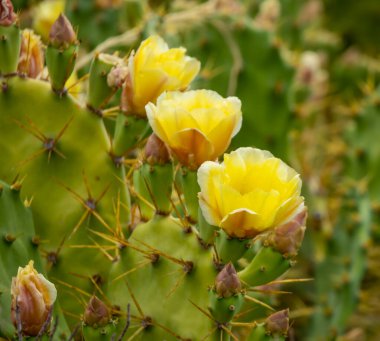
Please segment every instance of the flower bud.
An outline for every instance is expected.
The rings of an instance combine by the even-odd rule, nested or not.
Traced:
[[[73,28],[70,22],[64,14],[60,14],[58,18],[54,23],[51,28],[49,35],[50,40],[51,44],[57,47],[63,47],[65,48],[76,43],[77,39]]]
[[[265,324],[267,332],[272,335],[274,334],[281,335],[286,335],[288,331],[289,327],[289,311],[290,310],[286,309],[277,312],[271,315],[266,319],[266,323]]]
[[[215,282],[215,289],[217,293],[220,297],[224,297],[227,298],[232,296],[240,292],[241,288],[241,284],[240,280],[232,263],[228,263],[217,276]]]
[[[85,323],[90,326],[101,327],[105,325],[109,322],[111,317],[109,308],[99,299],[95,296],[92,296],[86,307],[83,318]]]
[[[17,18],[14,12],[13,3],[9,0],[2,0],[0,3],[0,26],[9,26],[13,24],[16,20]]]
[[[34,262],[30,261],[28,265],[23,268],[19,267],[17,276],[12,278],[11,292],[12,298],[11,310],[12,322],[16,328],[18,324],[18,321],[21,322],[21,330],[24,336],[36,336],[42,328],[48,317],[54,303],[56,299],[57,293],[55,286],[50,282],[41,274],[36,271],[33,266]]]
[[[18,71],[26,75],[31,78],[36,78],[42,73],[44,66],[44,54],[40,37],[32,31],[28,29],[22,31],[21,47],[18,67]]]
[[[291,220],[275,228],[271,235],[269,236],[268,241],[270,245],[285,256],[288,257],[292,257],[296,256],[304,238],[306,218],[307,218],[307,210],[304,206],[301,211],[294,216]]]
[[[145,157],[146,161],[150,164],[164,164],[169,162],[170,160],[170,156],[167,147],[164,142],[160,139],[153,133],[148,139],[147,143],[145,147]]]

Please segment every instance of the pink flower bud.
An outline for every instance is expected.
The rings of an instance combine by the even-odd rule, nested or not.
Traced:
[[[164,164],[169,162],[170,160],[170,156],[167,147],[164,142],[160,139],[153,133],[148,139],[147,143],[145,147],[145,158],[149,164]]]
[[[220,297],[230,297],[240,292],[241,288],[241,284],[240,280],[232,263],[228,263],[217,276],[215,282],[215,289],[217,293]]]
[[[277,312],[271,315],[266,319],[266,323],[265,324],[267,332],[272,335],[274,334],[281,335],[287,335],[287,334],[289,327],[289,311],[290,310],[286,309]]]
[[[102,301],[95,296],[92,296],[85,310],[83,318],[85,323],[90,326],[92,326],[101,327],[105,325],[109,322],[111,317],[109,309]]]
[[[50,41],[54,46],[59,47],[66,47],[70,45],[75,44],[77,40],[76,34],[70,22],[64,14],[60,14],[58,18],[54,23],[51,28],[49,35]]]
[[[306,218],[307,218],[307,210],[305,206],[293,219],[288,222],[276,227],[269,237],[268,240],[269,244],[282,254],[287,257],[292,257],[296,256],[304,238]]]

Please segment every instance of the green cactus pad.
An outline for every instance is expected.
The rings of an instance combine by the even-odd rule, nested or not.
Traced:
[[[90,279],[94,276],[105,277],[108,262],[102,252],[95,248],[88,248],[87,245],[95,245],[95,238],[88,229],[100,229],[104,231],[118,227],[125,231],[129,220],[129,195],[124,184],[124,169],[114,164],[109,152],[111,147],[101,118],[82,108],[69,96],[60,97],[51,90],[48,83],[29,79],[14,77],[6,82],[0,95],[0,148],[2,152],[0,156],[0,177],[10,182],[17,176],[21,183],[21,197],[32,200],[32,207],[37,233],[45,242],[43,247],[52,279],[58,277],[60,280],[85,289],[91,292],[93,285]],[[75,299],[67,299],[63,305],[78,305]],[[119,201],[121,209],[117,218],[115,207]],[[97,263],[97,267],[87,267],[89,261]]]

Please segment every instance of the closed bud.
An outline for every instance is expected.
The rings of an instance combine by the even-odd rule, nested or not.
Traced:
[[[296,256],[304,238],[306,218],[307,218],[307,210],[304,206],[301,211],[294,216],[290,221],[279,226],[269,235],[268,241],[270,245],[285,256],[288,257],[292,257]]]
[[[103,302],[95,296],[93,296],[88,303],[83,316],[84,321],[87,325],[95,327],[101,327],[109,323],[111,317],[109,309],[104,302]]]
[[[22,31],[21,47],[18,67],[18,71],[26,75],[31,78],[36,78],[42,73],[44,66],[44,55],[42,43],[40,37],[32,31],[28,29]]]
[[[153,133],[148,139],[147,143],[145,147],[145,158],[148,163],[153,165],[154,164],[164,164],[169,162],[170,160],[170,156],[167,147],[164,142],[160,139]]]
[[[228,298],[240,292],[241,288],[241,283],[236,271],[232,263],[228,263],[217,276],[215,282],[215,289],[217,293],[220,297]]]
[[[287,335],[287,334],[289,327],[289,311],[290,310],[286,309],[277,312],[269,316],[266,320],[265,324],[266,330],[269,334],[274,335],[272,334],[281,335]]]
[[[9,0],[2,0],[0,3],[0,26],[9,26],[13,24],[16,20],[17,18],[16,14],[14,12],[13,3]]]
[[[53,46],[58,47],[62,47],[66,48],[71,45],[75,44],[77,40],[76,34],[70,22],[64,14],[60,14],[58,18],[54,23],[51,28],[49,36],[50,42]]]
[[[12,298],[11,311],[12,321],[15,327],[20,323],[22,334],[26,336],[36,336],[44,325],[45,324],[54,303],[56,299],[57,293],[55,286],[35,270],[33,265],[33,261],[30,261],[26,267],[18,269],[17,276],[12,278],[11,292]]]

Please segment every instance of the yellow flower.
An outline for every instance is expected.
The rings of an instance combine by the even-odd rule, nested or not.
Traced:
[[[43,70],[44,66],[44,55],[42,43],[40,37],[33,32],[33,31],[25,28],[22,32],[22,36],[20,54],[18,66],[18,71],[26,75],[31,78],[36,78],[40,75]]]
[[[220,164],[215,162],[206,162],[198,169],[198,180],[201,190],[199,194],[200,204],[204,217],[209,224],[220,227],[225,230],[227,234],[233,237],[244,238],[253,237],[261,232],[289,221],[300,212],[304,210],[304,198],[300,196],[302,182],[296,171],[267,151],[246,147],[224,155],[224,162]]]
[[[22,328],[22,334],[29,336],[36,336],[48,317],[50,310],[56,299],[57,294],[55,286],[35,270],[33,265],[33,261],[30,261],[28,265],[23,268],[19,267],[17,277],[12,278],[11,292],[12,298],[12,318],[13,324],[17,327],[16,309],[18,309]]]
[[[64,12],[65,2],[64,0],[45,0],[40,3],[35,7],[33,19],[33,27],[36,32],[47,42],[49,38],[49,33],[52,25],[56,21],[60,14]]]
[[[155,102],[158,96],[165,91],[185,90],[198,73],[200,69],[200,62],[193,58],[186,56],[186,49],[182,48],[183,47],[170,49],[163,39],[158,36],[152,36],[142,42],[135,55],[131,55],[128,62],[129,74],[124,89],[122,97],[122,107],[123,111],[141,115],[145,115],[145,105],[150,102]]]
[[[214,160],[224,152],[228,147],[233,136],[240,130],[242,121],[241,104],[240,100],[235,97],[229,97],[225,99],[215,92],[210,90],[195,90],[186,92],[171,92],[163,93],[157,100],[157,105],[150,103],[146,106],[147,115],[150,124],[155,134],[166,143],[172,152],[182,164],[192,169],[196,169],[205,161],[210,160]]]

